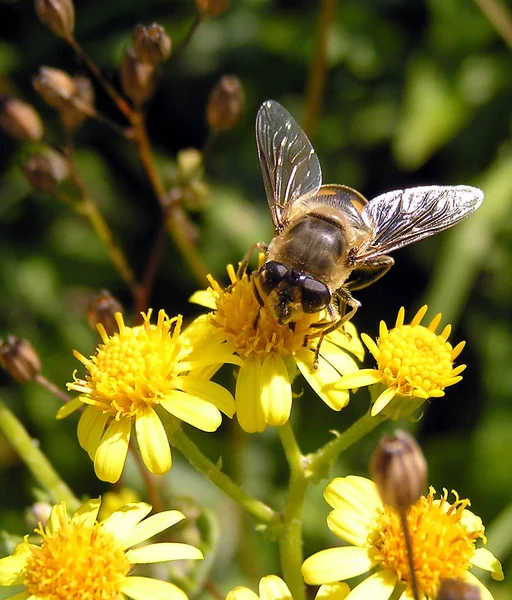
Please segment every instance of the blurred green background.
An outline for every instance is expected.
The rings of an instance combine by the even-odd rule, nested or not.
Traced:
[[[468,340],[460,360],[468,364],[463,381],[425,409],[424,419],[413,426],[428,458],[432,486],[457,490],[489,528],[490,548],[507,566],[511,566],[512,428],[512,186],[511,119],[512,93],[511,51],[476,4],[468,0],[345,0],[338,5],[329,36],[326,80],[320,116],[312,140],[322,165],[325,182],[349,184],[369,198],[392,189],[428,184],[480,186],[487,196],[482,209],[460,227],[395,253],[396,266],[380,282],[356,295],[364,304],[354,320],[360,330],[376,336],[380,319],[392,324],[401,305],[409,318],[425,302],[455,326],[451,341]],[[162,68],[160,86],[148,108],[149,131],[164,171],[171,169],[177,151],[189,147],[202,148],[206,140],[205,108],[210,90],[224,73],[239,76],[245,91],[245,112],[236,127],[220,136],[206,158],[205,180],[209,188],[207,207],[191,216],[199,228],[198,246],[211,272],[224,279],[226,263],[236,263],[254,241],[271,239],[272,227],[263,192],[254,139],[254,118],[263,100],[275,98],[302,123],[320,4],[311,0],[234,0],[226,14],[203,22],[180,60]],[[95,291],[106,287],[132,310],[130,295],[88,223],[50,196],[31,191],[18,166],[28,150],[0,132],[0,338],[10,333],[30,338],[44,362],[43,374],[62,387],[79,365],[70,352],[93,353],[97,338],[84,319],[86,306]],[[75,137],[80,175],[117,236],[135,272],[141,275],[158,228],[159,208],[131,146],[95,123],[87,122]],[[161,23],[177,47],[196,16],[193,0],[115,0],[78,0],[76,34],[86,51],[116,86],[119,82],[118,67],[136,24]],[[16,95],[37,106],[53,139],[59,140],[59,120],[32,89],[31,79],[41,65],[55,66],[76,75],[87,73],[78,59],[38,21],[29,0],[0,0],[0,92]],[[174,454],[177,460],[167,479],[173,494],[200,498],[221,517],[222,544],[216,559],[220,589],[278,571],[274,546],[253,530],[234,508]],[[0,395],[12,406],[78,496],[95,495],[108,489],[95,479],[90,461],[76,442],[76,417],[56,423],[57,400],[34,383],[20,387],[0,372]],[[279,508],[286,486],[287,468],[274,430],[245,438],[235,424],[224,424],[218,434],[193,436],[214,460],[222,453],[226,468],[262,499]],[[342,430],[367,409],[368,397],[363,389],[343,412],[334,414],[304,386],[305,394],[294,402],[293,420],[303,451],[313,450],[331,436],[329,429]],[[27,531],[21,511],[33,501],[33,481],[4,439],[0,437],[0,527],[18,535]],[[186,301],[197,286],[170,240],[150,305],[193,318],[199,311]],[[321,496],[324,484],[311,489],[305,516],[305,555],[334,543],[324,523],[328,508]],[[332,475],[367,474],[367,461],[379,437],[388,425],[356,445],[342,457]],[[97,88],[97,104],[104,113],[123,124],[109,99]],[[512,599],[512,582],[489,584],[496,600]],[[133,465],[127,467],[127,482],[139,486]]]

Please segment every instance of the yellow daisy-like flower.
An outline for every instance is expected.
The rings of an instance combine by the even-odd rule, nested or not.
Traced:
[[[128,596],[137,600],[153,600],[157,598],[167,598],[171,600],[186,600],[188,595],[172,583],[151,578],[131,575],[134,565],[186,559],[203,559],[201,551],[191,545],[180,543],[158,543],[132,548],[186,518],[181,512],[174,510],[158,513],[146,518],[152,507],[144,502],[126,505],[99,523],[97,519],[100,503],[100,498],[89,500],[70,518],[63,503],[54,506],[45,529],[40,526],[34,531],[43,538],[39,545],[28,542],[28,536],[16,548],[13,554],[0,560],[0,586],[24,586],[24,590],[9,597],[15,600],[99,600],[113,599],[121,600]]]
[[[206,340],[215,333],[221,335],[228,345],[243,361],[237,379],[235,395],[237,418],[242,428],[249,433],[263,431],[267,425],[279,427],[288,421],[292,404],[292,381],[297,367],[314,390],[331,409],[339,411],[349,403],[349,392],[335,387],[341,373],[349,373],[359,370],[354,357],[363,360],[364,350],[354,326],[350,323],[344,324],[345,331],[339,329],[326,336],[322,344],[318,367],[313,369],[314,351],[317,339],[304,344],[307,335],[318,331],[310,326],[322,320],[323,315],[304,315],[294,324],[279,325],[273,315],[258,303],[248,273],[238,279],[232,265],[228,265],[228,272],[232,285],[225,290],[210,276],[210,289],[194,293],[191,300],[215,311],[196,320],[190,325],[198,339]]]
[[[403,401],[394,403],[387,411],[392,418],[407,414],[419,407],[428,398],[445,396],[444,389],[463,379],[460,374],[467,366],[462,364],[454,368],[453,363],[464,347],[465,342],[461,342],[454,347],[447,341],[452,328],[448,324],[440,334],[435,333],[443,315],[437,314],[427,327],[420,324],[427,311],[427,306],[423,306],[417,313],[409,324],[404,324],[405,312],[403,306],[399,311],[394,328],[389,330],[385,323],[381,320],[379,337],[375,343],[366,333],[360,336],[377,362],[378,369],[364,369],[343,376],[337,383],[339,389],[353,389],[374,384],[380,384],[382,390],[376,398],[371,410],[372,417],[383,411],[396,396]]]
[[[182,316],[170,319],[161,309],[156,324],[150,324],[151,311],[143,315],[144,325],[127,328],[120,313],[115,314],[119,332],[109,337],[100,323],[97,327],[103,340],[94,356],[87,358],[75,350],[74,355],[87,367],[88,373],[84,379],[74,378],[74,382],[67,384],[68,389],[80,392],[80,396],[60,409],[56,417],[61,419],[85,404],[78,426],[78,441],[93,460],[96,474],[102,481],[117,482],[123,470],[133,425],[143,461],[151,473],[162,474],[171,468],[171,453],[167,435],[157,410],[163,409],[175,417],[205,431],[215,431],[221,423],[221,412],[230,417],[234,415],[235,405],[231,393],[221,386],[204,378],[197,370],[224,362],[239,364],[239,360],[219,336],[212,336],[206,348],[191,345],[186,332],[181,332]]]
[[[332,532],[351,545],[321,551],[306,559],[301,570],[307,583],[319,585],[352,578],[376,568],[372,575],[354,588],[346,600],[368,598],[375,600],[388,600],[397,585],[406,586],[399,600],[413,600],[405,542],[399,515],[395,510],[383,504],[374,483],[364,477],[348,476],[344,478],[336,478],[325,488],[324,497],[334,510],[328,515],[327,523]],[[435,499],[435,490],[431,487],[428,495],[422,497],[408,509],[407,518],[414,556],[415,572],[421,600],[435,600],[441,580],[448,578],[459,578],[479,588],[482,600],[492,600],[492,595],[468,569],[475,565],[491,572],[493,579],[502,580],[503,574],[500,562],[485,548],[476,548],[477,539],[486,542],[482,520],[468,510],[469,500],[460,500],[457,494],[453,503],[448,502],[446,489],[439,499]]]
[[[259,595],[247,587],[239,586],[227,593],[226,600],[293,600],[291,593],[285,582],[280,577],[273,575],[269,575],[260,579],[259,584]],[[350,592],[349,586],[345,583],[335,582],[337,583],[322,585],[315,596],[315,600],[344,600]]]

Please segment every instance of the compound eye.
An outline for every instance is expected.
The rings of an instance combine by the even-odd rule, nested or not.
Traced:
[[[289,269],[283,264],[273,261],[267,261],[261,268],[258,274],[259,284],[261,291],[268,296],[272,291],[283,279],[286,275]]]
[[[302,292],[302,308],[305,313],[311,314],[319,312],[327,307],[331,301],[331,294],[328,287],[323,283],[317,279],[309,276],[307,276],[301,286]]]

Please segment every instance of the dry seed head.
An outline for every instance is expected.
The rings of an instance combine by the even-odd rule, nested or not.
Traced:
[[[62,110],[68,106],[72,98],[76,93],[76,87],[72,77],[64,71],[49,67],[41,67],[39,73],[33,80],[33,86],[47,104],[58,110]]]
[[[123,306],[106,290],[101,290],[90,303],[87,310],[87,319],[89,324],[92,329],[96,329],[96,324],[101,323],[109,337],[119,332],[119,327],[115,318],[115,314],[119,312],[123,313]]]
[[[435,600],[481,600],[481,596],[479,588],[466,582],[461,579],[447,578],[442,581],[437,595]]]
[[[44,132],[43,124],[39,115],[35,109],[30,105],[16,98],[9,97],[0,93],[0,128],[12,137],[21,141],[34,140],[40,140]]]
[[[230,4],[230,0],[196,0],[196,5],[197,9],[201,16],[206,17],[215,17],[221,14],[226,11]]]
[[[421,449],[412,436],[402,430],[397,430],[394,436],[384,436],[380,442],[370,461],[370,470],[373,478],[383,502],[400,512],[404,511],[418,500],[423,493],[426,484],[427,464]]]
[[[163,27],[156,23],[147,27],[142,25],[138,25],[133,34],[133,49],[138,59],[142,62],[156,66],[169,58],[171,51],[171,39],[166,33]]]
[[[210,94],[206,112],[208,125],[214,130],[218,131],[231,129],[237,122],[242,114],[243,106],[243,90],[240,80],[235,76],[228,75],[221,78]]]
[[[75,15],[74,6],[72,0],[35,0],[35,10],[40,20],[56,35],[67,40],[73,39],[73,35],[75,23]]]
[[[0,366],[6,370],[18,383],[25,383],[35,378],[41,371],[41,363],[37,353],[29,341],[25,339],[16,337],[8,334],[6,342],[0,341]]]
[[[128,50],[125,55],[121,67],[121,83],[124,91],[137,107],[141,107],[150,97],[154,90],[154,76],[155,70],[152,65],[140,61],[132,50]]]
[[[53,150],[48,149],[44,154],[35,154],[29,155],[22,165],[22,169],[25,176],[32,187],[38,191],[49,192],[54,191],[56,187],[62,180],[66,178],[69,172],[67,163],[64,157],[60,154]]]
[[[75,93],[71,101],[61,109],[60,114],[61,120],[65,128],[69,131],[74,131],[83,123],[87,116],[80,107],[85,104],[92,108],[94,106],[95,98],[94,88],[90,79],[84,76],[75,76],[72,78],[75,88]]]

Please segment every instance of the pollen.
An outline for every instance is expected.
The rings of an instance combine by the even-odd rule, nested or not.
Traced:
[[[115,315],[120,332],[109,337],[100,323],[98,329],[103,340],[94,356],[87,358],[75,351],[75,356],[89,369],[84,381],[74,376],[74,382],[68,384],[68,388],[85,394],[85,401],[117,419],[134,417],[139,409],[158,404],[160,400],[174,388],[173,381],[176,374],[177,357],[181,349],[179,338],[181,327],[181,317],[170,319],[161,309],[156,324],[150,324],[151,311],[143,315],[144,321],[142,325],[137,327],[126,327],[120,312]]]
[[[228,272],[232,285],[224,290],[213,278],[209,278],[212,293],[215,299],[216,310],[208,316],[215,327],[222,330],[239,355],[243,357],[253,356],[261,359],[271,353],[277,353],[282,356],[289,356],[304,346],[304,341],[308,334],[311,324],[318,321],[318,315],[304,315],[292,325],[279,325],[273,315],[264,307],[260,306],[255,296],[249,276],[245,274],[238,280],[232,265],[228,265]]]
[[[103,530],[98,522],[92,527],[73,521],[52,534],[46,534],[41,528],[35,531],[44,537],[41,546],[31,546],[31,554],[27,561],[24,580],[27,594],[31,597],[49,600],[114,600],[120,598],[120,586],[130,570],[130,563],[119,543],[111,534]]]
[[[465,519],[464,509],[469,505],[469,500],[460,500],[454,491],[455,501],[452,505],[447,500],[446,489],[440,499],[434,499],[435,490],[431,487],[429,495],[421,497],[408,511],[407,518],[414,558],[415,573],[421,597],[435,598],[442,579],[463,577],[470,565],[470,561],[475,551],[475,542],[481,537],[485,543],[484,528],[480,521],[476,522]],[[369,535],[367,544],[372,558],[384,568],[395,572],[399,580],[410,587],[410,577],[403,531],[398,513],[390,507],[385,507],[377,521],[376,527]]]

